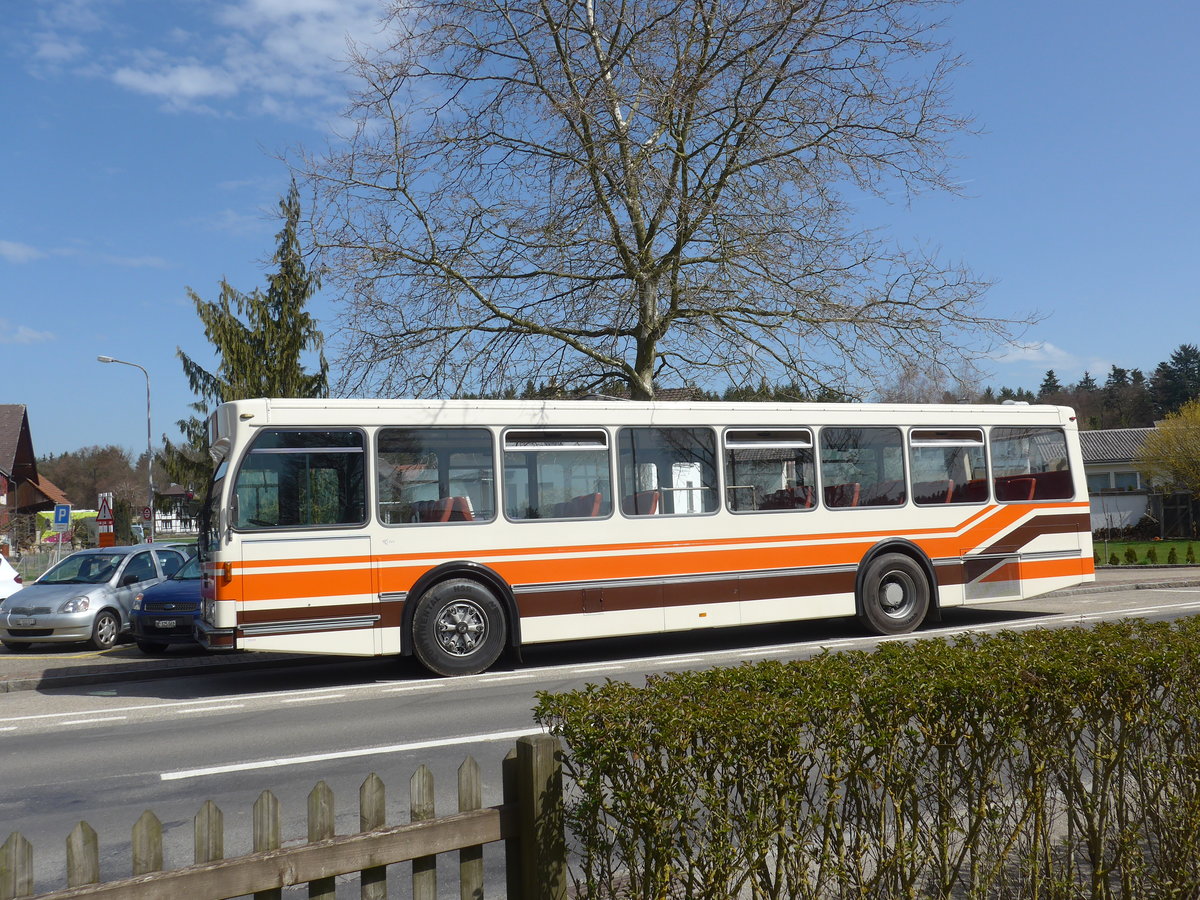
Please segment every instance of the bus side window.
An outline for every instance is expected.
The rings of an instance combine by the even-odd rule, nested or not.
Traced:
[[[304,527],[365,525],[365,467],[363,434],[357,430],[303,429],[270,429],[259,432],[240,466],[235,483],[236,528],[249,530]]]
[[[826,505],[836,508],[903,505],[907,496],[905,478],[901,430],[891,427],[826,427],[821,430],[821,470]]]
[[[512,429],[504,433],[504,507],[506,517],[513,520],[548,519],[594,519],[610,516],[612,509],[612,493],[608,433],[600,429]]]
[[[804,510],[814,508],[816,476],[811,429],[729,429],[724,436],[725,487],[727,507],[733,512]]]
[[[924,506],[986,502],[988,496],[983,429],[957,428],[959,429],[913,429],[909,435],[909,460],[914,504]]]
[[[378,436],[376,461],[378,514],[381,523],[393,525],[490,521],[495,518],[493,437],[490,431],[480,428],[411,428],[392,427],[381,429]]]
[[[1004,502],[1041,501],[1072,498],[1074,494],[1073,479],[1069,464],[1065,435],[1061,429],[1045,427],[994,427],[990,435],[994,490],[997,499]]]
[[[620,429],[618,437],[620,490],[622,498],[622,510],[627,516],[664,515],[694,515],[714,512],[718,507],[715,436],[711,428],[692,428],[626,427]]]

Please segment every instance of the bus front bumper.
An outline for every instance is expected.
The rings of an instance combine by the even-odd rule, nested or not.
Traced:
[[[213,627],[201,619],[197,619],[193,627],[193,633],[196,641],[204,648],[211,651],[225,651],[237,649],[236,634],[236,629],[221,629]]]

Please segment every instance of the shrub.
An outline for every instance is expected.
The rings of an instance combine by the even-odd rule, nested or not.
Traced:
[[[1196,564],[1196,558],[1193,546],[1189,542],[1187,549],[1185,558],[1187,563],[1192,565]]]
[[[1174,565],[1178,564],[1178,555],[1177,550],[1173,545],[1169,550],[1166,560],[1167,564]]]
[[[1158,562],[1157,548],[1152,546],[1147,550],[1146,562],[1149,564],[1157,564]]]
[[[539,694],[534,718],[566,741],[565,772],[573,786],[567,818],[577,853],[577,897],[593,900],[630,897],[722,900],[732,897],[1016,897],[1119,896],[1134,900],[1200,896],[1200,728],[1200,666],[1194,654],[1200,620],[1184,619],[1174,623],[1118,622],[1087,629],[1059,629],[880,644],[878,649],[648,678],[644,688],[614,681],[565,694]]]
[[[1138,560],[1136,552],[1133,547],[1127,547],[1124,554],[1124,559],[1126,564],[1134,565],[1138,563]]]
[[[1120,560],[1116,553],[1114,552],[1110,554],[1109,565],[1114,566],[1120,565]]]

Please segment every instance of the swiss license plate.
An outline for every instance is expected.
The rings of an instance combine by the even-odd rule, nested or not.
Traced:
[[[32,627],[36,626],[36,619],[28,618],[21,618],[16,621],[17,627]]]
[[[168,629],[176,627],[179,622],[175,619],[157,619],[153,621],[155,627],[161,629]]]

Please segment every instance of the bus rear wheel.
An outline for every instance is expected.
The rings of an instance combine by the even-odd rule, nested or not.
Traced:
[[[503,606],[492,593],[477,582],[467,579],[451,579],[434,586],[419,599],[412,621],[412,632],[414,651],[422,665],[434,673],[445,676],[477,674],[486,670],[500,657],[505,645],[507,626]]]
[[[930,585],[922,568],[913,558],[901,553],[884,553],[872,560],[864,573],[858,618],[865,628],[876,634],[893,635],[909,633],[919,626],[929,611],[931,599]]]

